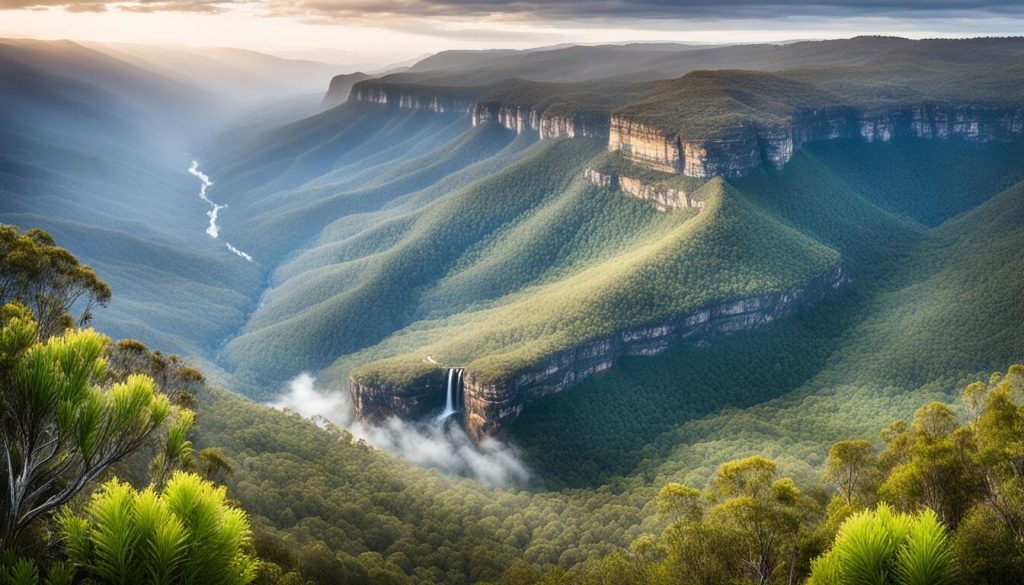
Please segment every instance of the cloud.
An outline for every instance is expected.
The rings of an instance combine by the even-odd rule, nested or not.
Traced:
[[[277,400],[270,404],[276,408],[290,410],[310,418],[321,417],[349,431],[352,435],[418,466],[439,469],[448,473],[470,477],[488,486],[522,485],[529,480],[530,474],[515,448],[495,439],[487,439],[475,445],[455,420],[410,422],[394,418],[379,426],[368,425],[355,421],[354,411],[348,393],[319,390],[312,376],[304,373],[289,382],[287,389]]]
[[[800,0],[655,0],[291,0],[142,0],[99,2],[95,0],[0,0],[0,9],[59,7],[74,10],[116,9],[130,11],[216,12],[229,9],[233,5],[244,5],[257,8],[269,15],[293,16],[305,19],[345,22],[385,16],[404,21],[419,19],[490,19],[519,21],[558,20],[734,20],[845,17],[947,18],[956,17],[1024,17],[1024,8],[1018,0],[817,0],[811,3]]]
[[[71,12],[103,12],[109,10],[118,10],[128,12],[175,12],[198,13],[217,13],[225,10],[232,5],[249,3],[235,0],[145,0],[115,1],[111,2],[92,0],[0,0],[0,10],[59,8]]]
[[[300,0],[294,1],[268,0],[267,5],[284,12],[326,15],[344,19],[371,14],[383,14],[400,16],[445,17],[479,16],[561,18],[581,19],[596,18],[667,19],[724,19],[783,18],[797,16],[883,16],[887,14],[911,14],[944,16],[959,13],[1020,14],[1024,12],[1018,0],[946,0],[939,2],[932,0],[820,0],[810,3],[800,0],[718,0],[714,3],[703,0],[525,0],[510,2],[503,0]]]

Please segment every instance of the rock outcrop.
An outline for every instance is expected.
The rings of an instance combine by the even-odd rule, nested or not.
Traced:
[[[474,127],[493,122],[497,123],[503,127],[519,134],[529,131],[539,132],[540,124],[540,115],[533,107],[490,102],[481,102],[476,104],[473,110],[472,123]]]
[[[446,382],[443,369],[438,368],[420,376],[410,383],[400,385],[384,381],[368,381],[351,377],[349,383],[355,411],[360,420],[378,423],[392,417],[409,420],[422,418],[431,411],[440,409],[445,404],[446,394]]]
[[[731,128],[722,129],[712,139],[684,139],[677,133],[614,114],[610,124],[609,150],[621,152],[626,158],[655,170],[681,173],[688,176],[706,178],[721,176],[728,178],[742,176],[761,165],[779,170],[788,163],[795,151],[807,142],[845,138],[859,138],[869,141],[886,141],[902,137],[925,138],[958,138],[977,143],[999,140],[1018,140],[1024,136],[1024,109],[977,106],[955,106],[924,104],[865,112],[848,106],[797,111],[786,124],[769,126],[747,123]]]
[[[657,210],[661,212],[668,212],[679,209],[703,209],[705,205],[703,201],[693,199],[687,191],[679,189],[648,183],[641,179],[613,173],[607,173],[591,168],[586,168],[583,174],[583,178],[596,186],[617,188],[624,193],[632,197],[648,202]]]
[[[611,335],[550,356],[529,368],[498,382],[484,382],[470,369],[465,369],[460,394],[467,432],[475,439],[491,435],[523,412],[530,402],[549,394],[559,392],[592,375],[610,369],[622,356],[650,356],[659,354],[675,341],[705,342],[710,336],[751,329],[773,321],[793,311],[797,306],[815,301],[843,284],[847,279],[841,267],[837,266],[801,286],[788,290],[715,303],[682,316],[619,331]],[[394,416],[405,418],[420,418],[444,405],[446,390],[445,369],[438,367],[402,388],[386,383],[373,383],[352,379],[350,385],[358,417],[364,420],[379,421]]]
[[[323,109],[333,108],[346,102],[350,95],[352,87],[359,82],[371,78],[370,75],[360,72],[356,73],[337,75],[331,79],[328,90],[323,99],[321,105]]]

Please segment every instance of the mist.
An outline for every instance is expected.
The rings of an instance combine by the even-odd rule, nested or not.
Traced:
[[[489,487],[502,487],[525,484],[530,478],[530,473],[515,447],[493,438],[486,439],[475,445],[455,419],[439,422],[434,421],[432,417],[422,422],[413,422],[392,418],[380,426],[369,425],[355,420],[355,412],[348,393],[317,388],[316,379],[308,373],[304,373],[289,381],[285,392],[270,406],[295,412],[307,418],[321,417],[349,431],[354,437],[393,454],[417,466],[438,469],[451,474],[469,477]]]

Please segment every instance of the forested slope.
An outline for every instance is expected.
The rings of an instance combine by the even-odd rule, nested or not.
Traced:
[[[701,487],[722,462],[755,454],[772,458],[802,486],[815,485],[831,442],[846,438],[873,439],[890,420],[904,418],[930,399],[951,402],[966,383],[1018,360],[1024,354],[1018,258],[1012,251],[1023,245],[1021,183],[1005,190],[979,180],[977,197],[987,202],[932,229],[875,205],[853,163],[877,160],[879,149],[893,148],[892,165],[904,164],[910,145],[845,145],[809,150],[783,172],[758,174],[730,186],[757,211],[828,243],[841,254],[853,280],[839,295],[769,326],[716,339],[707,347],[680,345],[657,357],[628,358],[609,372],[541,402],[509,429],[535,476],[528,490],[491,489],[409,466],[287,416],[214,392],[200,423],[203,441],[220,442],[243,462],[232,481],[242,501],[300,543],[323,541],[343,559],[373,549],[390,572],[405,566],[415,580],[474,581],[519,559],[538,569],[548,563],[566,568],[608,554],[610,542],[623,547],[642,533],[661,530],[652,502],[657,490],[672,480]],[[946,161],[964,160],[960,171],[971,175],[970,162],[952,149]],[[287,495],[292,487],[308,495],[300,508]],[[364,494],[380,492],[388,496],[367,502]],[[280,481],[259,480],[271,474]]]

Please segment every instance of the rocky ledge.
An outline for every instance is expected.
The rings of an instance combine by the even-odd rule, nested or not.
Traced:
[[[662,172],[675,172],[694,177],[709,178],[713,176],[740,177],[761,166],[782,169],[803,144],[814,141],[857,138],[869,141],[886,141],[902,137],[925,138],[958,138],[976,143],[998,140],[1018,140],[1024,137],[1024,109],[977,106],[956,106],[924,104],[876,111],[863,111],[848,106],[796,111],[784,125],[769,126],[747,123],[723,130],[712,139],[682,139],[679,132],[667,130],[616,114],[611,116],[608,148],[637,163]]]
[[[841,267],[837,266],[801,286],[788,290],[715,303],[682,316],[619,331],[611,335],[553,355],[505,380],[485,383],[471,369],[464,370],[460,387],[453,389],[457,397],[456,404],[464,414],[466,429],[475,440],[492,435],[522,413],[531,401],[563,390],[594,374],[610,369],[622,356],[652,356],[662,352],[674,341],[704,342],[712,336],[751,329],[773,321],[791,312],[798,306],[813,302],[845,283],[847,279]],[[400,387],[386,383],[376,383],[351,379],[350,384],[358,417],[363,420],[380,421],[393,416],[409,419],[421,418],[445,404],[447,369],[438,367],[423,374],[412,383]]]
[[[336,75],[331,79],[328,90],[322,101],[321,107],[325,109],[335,107],[346,102],[350,95],[352,87],[359,82],[370,78],[371,76],[361,72],[357,72],[350,74]]]
[[[645,182],[641,179],[613,173],[607,173],[588,167],[583,174],[583,179],[597,186],[604,187],[617,188],[625,194],[649,203],[657,210],[661,212],[668,212],[679,209],[704,209],[705,202],[693,199],[686,190],[667,187]]]

